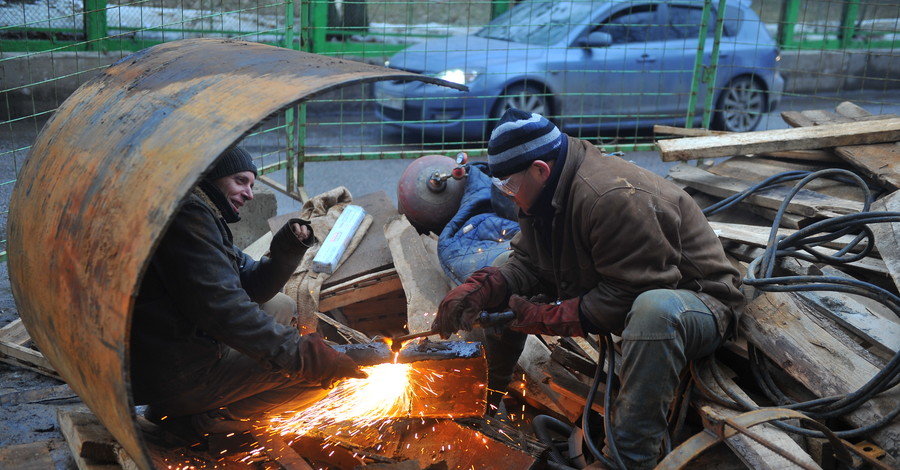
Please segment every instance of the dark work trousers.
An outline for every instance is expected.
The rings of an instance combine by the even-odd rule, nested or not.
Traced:
[[[621,386],[612,408],[613,435],[619,454],[629,470],[654,468],[657,462],[660,446],[667,426],[666,415],[679,383],[681,372],[691,360],[712,354],[722,343],[713,314],[690,290],[650,290],[637,297],[627,317],[621,343],[622,351],[620,378]],[[498,331],[477,328],[465,335],[466,340],[483,342],[488,365],[489,403],[496,406],[503,394],[491,396],[492,391],[505,392],[525,343],[526,335],[505,329]],[[603,450],[609,455],[608,445]]]
[[[283,372],[268,370],[255,360],[231,348],[226,348],[224,356],[201,378],[193,384],[186,384],[176,398],[164,403],[152,403],[153,408],[171,416],[192,415],[224,407],[230,419],[257,419],[268,413],[276,413],[301,410],[323,398],[329,392],[317,383],[311,383],[286,376]],[[295,322],[296,304],[289,296],[279,292],[272,300],[261,305],[262,309],[274,317],[280,324],[291,325]]]
[[[611,411],[613,435],[620,456],[629,470],[651,469],[656,466],[661,445],[667,425],[667,412],[679,384],[680,374],[690,361],[712,354],[722,343],[713,314],[691,291],[659,289],[645,292],[638,296],[626,318],[625,328],[622,334],[622,363],[619,373],[621,386]],[[608,442],[603,452],[609,454]]]

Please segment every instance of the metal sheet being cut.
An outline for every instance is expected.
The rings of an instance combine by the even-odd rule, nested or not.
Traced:
[[[8,264],[12,288],[21,319],[43,354],[140,467],[147,470],[154,466],[136,424],[129,390],[128,351],[133,302],[151,254],[185,196],[222,151],[238,141],[260,122],[277,111],[341,86],[384,80],[417,80],[462,89],[459,85],[415,74],[249,42],[218,39],[190,39],[162,44],[125,57],[76,90],[55,112],[38,137],[19,175],[11,198],[8,240]]]

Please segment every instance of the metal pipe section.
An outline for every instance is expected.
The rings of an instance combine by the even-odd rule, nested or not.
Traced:
[[[415,80],[457,88],[463,87],[436,79],[390,69],[249,42],[218,39],[191,39],[161,44],[122,59],[79,88],[57,110],[38,137],[22,169],[12,195],[9,217],[8,262],[12,289],[22,321],[43,354],[141,468],[154,468],[136,423],[129,389],[129,338],[133,302],[150,257],[183,199],[221,152],[238,141],[259,122],[278,111],[325,92],[346,85],[385,80]]]

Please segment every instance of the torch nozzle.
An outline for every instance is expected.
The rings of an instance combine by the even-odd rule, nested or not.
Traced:
[[[507,312],[493,313],[481,312],[474,322],[474,326],[485,328],[504,324],[516,318],[512,311],[505,311]],[[423,332],[416,333],[390,338],[384,338],[384,341],[389,345],[392,352],[397,353],[401,350],[404,344],[414,339],[440,334],[439,331],[433,330]]]

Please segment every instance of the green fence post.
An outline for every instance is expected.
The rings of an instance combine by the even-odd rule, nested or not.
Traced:
[[[691,83],[685,127],[692,129],[698,96],[697,95],[704,77],[704,70],[703,59],[708,28],[712,0],[705,0],[703,8],[700,29],[698,37],[698,43],[693,68],[692,82]]]
[[[490,15],[491,19],[495,18],[506,11],[510,8],[510,0],[491,0],[491,11]]]
[[[777,42],[782,49],[794,45],[794,30],[799,16],[800,0],[786,0],[783,5],[781,20],[778,25]]]
[[[84,6],[83,23],[86,45],[86,50],[97,51],[106,51],[105,40],[108,36],[107,17],[107,4],[106,0],[84,0]]]
[[[842,23],[839,35],[839,40],[840,48],[848,48],[853,40],[856,30],[856,22],[859,12],[859,0],[847,0],[843,7],[842,18]]]
[[[715,89],[720,52],[721,39],[724,29],[724,15],[726,11],[726,0],[719,0],[718,13],[716,19],[713,47],[711,55],[710,64],[704,77],[706,81],[707,90],[704,103],[702,122],[702,127],[709,130],[714,105]]]

